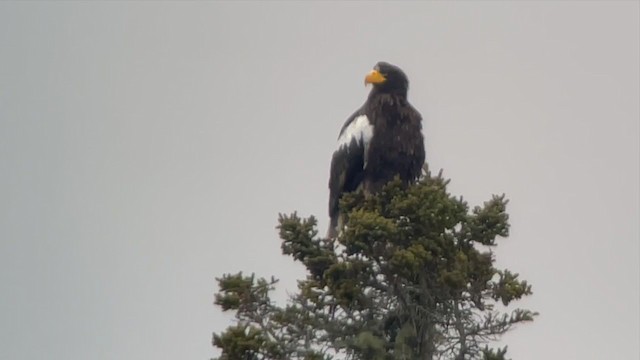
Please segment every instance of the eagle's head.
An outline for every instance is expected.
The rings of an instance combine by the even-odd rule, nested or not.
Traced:
[[[372,93],[392,93],[406,95],[409,82],[407,77],[403,71],[397,66],[384,62],[378,62],[373,69],[365,78],[365,85],[372,84],[373,86]]]

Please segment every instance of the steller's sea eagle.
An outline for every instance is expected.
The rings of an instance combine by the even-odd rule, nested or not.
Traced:
[[[385,62],[379,62],[365,78],[365,85],[371,84],[372,88],[364,105],[348,118],[340,132],[337,143],[337,148],[332,156],[329,185],[330,193],[329,206],[330,224],[326,237],[334,238],[343,225],[339,209],[339,201],[343,194],[361,189],[367,194],[376,192],[397,175],[406,184],[412,183],[420,176],[425,157],[425,153],[420,114],[407,100],[408,78],[400,68]]]

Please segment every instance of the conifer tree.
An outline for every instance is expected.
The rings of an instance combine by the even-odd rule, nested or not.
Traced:
[[[269,297],[278,279],[257,278],[253,275],[227,274],[218,279],[219,290],[214,301],[222,310],[235,312],[235,324],[213,336],[213,345],[221,350],[220,360],[322,359],[393,360],[473,359],[506,360],[506,348],[491,349],[491,342],[517,324],[532,321],[536,313],[525,309],[509,309],[512,302],[532,293],[530,285],[513,272],[495,268],[491,248],[497,245],[496,239],[508,237],[509,227],[505,196],[496,196],[482,205],[470,209],[466,202],[447,193],[447,181],[440,174],[433,176],[425,169],[422,178],[414,185],[405,188],[398,179],[391,182],[375,195],[366,195],[358,192],[345,195],[339,204],[346,217],[346,226],[335,240],[319,238],[315,217],[301,218],[296,214],[280,215],[278,228],[282,242],[282,253],[303,264],[307,272],[306,278],[299,281],[297,291],[285,306],[278,306]]]

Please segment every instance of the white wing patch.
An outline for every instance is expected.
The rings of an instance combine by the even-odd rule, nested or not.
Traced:
[[[373,135],[373,127],[370,123],[366,115],[362,115],[357,117],[345,128],[343,133],[339,136],[337,144],[337,148],[340,149],[349,145],[355,140],[359,144],[364,144],[365,148],[367,148],[370,140]]]
[[[354,140],[358,145],[363,145],[364,149],[363,155],[364,159],[364,164],[363,168],[366,168],[368,159],[368,149],[370,141],[373,135],[373,127],[370,123],[366,115],[362,115],[355,118],[344,130],[338,139],[337,146],[338,151],[349,151],[349,146]]]

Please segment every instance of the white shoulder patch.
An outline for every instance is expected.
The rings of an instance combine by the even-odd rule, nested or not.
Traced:
[[[366,115],[362,115],[357,117],[345,128],[343,133],[339,137],[337,143],[337,148],[340,149],[349,145],[354,140],[359,144],[363,144],[366,149],[373,135],[373,127],[370,123]]]

